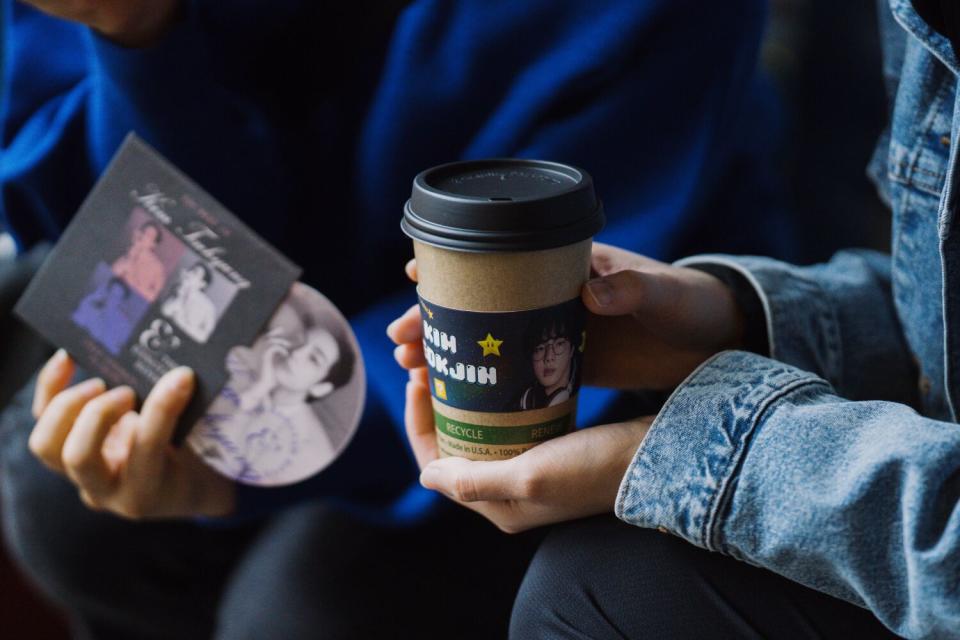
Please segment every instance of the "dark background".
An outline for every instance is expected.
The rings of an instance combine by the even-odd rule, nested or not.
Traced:
[[[778,88],[783,102],[785,132],[781,171],[805,243],[804,263],[826,259],[839,246],[887,247],[889,240],[889,212],[881,205],[864,171],[887,113],[878,59],[880,55],[874,2],[837,2],[830,0],[773,0],[773,10],[761,61]],[[40,599],[0,548],[0,627],[4,639],[56,640],[68,637],[63,615]],[[0,348],[0,398],[4,399],[42,359],[44,348],[24,339],[9,317],[0,317],[0,330],[5,337]],[[0,311],[9,311],[13,302],[0,294]],[[5,365],[15,359],[17,368]],[[831,215],[811,215],[825,210]]]

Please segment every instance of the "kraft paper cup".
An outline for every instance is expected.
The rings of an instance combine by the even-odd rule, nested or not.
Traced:
[[[589,275],[592,238],[604,225],[603,211],[589,175],[576,167],[543,161],[500,159],[453,163],[429,169],[416,177],[401,227],[412,238],[418,267],[420,308],[440,455],[454,455],[476,460],[507,459],[574,428],[583,354],[588,341],[580,290]]]

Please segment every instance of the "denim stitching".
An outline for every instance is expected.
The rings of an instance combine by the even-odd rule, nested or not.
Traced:
[[[719,508],[727,503],[726,496],[733,475],[730,469],[732,462],[738,467],[746,449],[745,444],[752,434],[764,414],[773,403],[800,388],[812,385],[818,385],[830,390],[830,385],[820,379],[807,376],[799,377],[791,372],[782,370],[771,374],[776,375],[785,373],[791,375],[791,379],[780,386],[774,387],[764,399],[757,403],[754,413],[746,419],[750,425],[739,435],[732,455],[728,457],[720,475],[723,480],[708,504],[707,514],[701,527],[700,536],[704,543],[704,547],[715,551],[714,537],[719,534],[715,525],[719,517]]]
[[[736,468],[727,473],[732,462],[735,468],[741,466],[746,448],[746,443],[752,436],[765,414],[776,402],[801,389],[811,386],[820,386],[829,392],[833,389],[828,383],[820,379],[806,376],[795,378],[779,387],[773,389],[765,399],[758,403],[754,415],[748,418],[749,426],[737,440],[737,446],[732,455],[728,458],[722,474],[724,481],[715,493],[709,506],[701,533],[706,548],[713,550],[721,548],[719,522],[720,514],[732,497],[732,491],[728,491]]]

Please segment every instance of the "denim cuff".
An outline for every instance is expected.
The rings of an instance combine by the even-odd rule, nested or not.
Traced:
[[[788,363],[805,370],[817,372],[835,386],[840,384],[843,372],[841,331],[836,311],[832,305],[831,298],[818,282],[800,269],[769,258],[745,256],[703,255],[679,260],[675,266],[712,269],[723,268],[733,270],[752,286],[761,303],[766,319],[769,354],[772,359]]]
[[[658,415],[636,453],[621,483],[615,507],[615,514],[627,523],[672,533],[706,549],[720,551],[718,533],[723,512],[732,492],[738,470],[752,438],[767,409],[797,389],[811,385],[830,386],[815,375],[752,353],[727,350],[707,360],[676,389]]]

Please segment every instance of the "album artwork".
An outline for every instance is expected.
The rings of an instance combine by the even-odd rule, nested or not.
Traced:
[[[193,428],[186,441],[198,456],[218,472],[236,481],[257,486],[276,486],[299,482],[323,470],[339,456],[355,433],[363,410],[365,394],[365,372],[359,345],[346,319],[328,299],[307,285],[298,282],[293,285],[288,295],[261,333],[252,344],[231,349],[223,366],[229,373],[229,379],[207,412]]]
[[[86,370],[113,385],[130,385],[142,400],[165,372],[182,364],[192,367],[197,375],[197,390],[179,425],[174,442],[179,443],[215,399],[231,374],[224,366],[231,348],[254,343],[299,276],[299,268],[261,239],[218,202],[132,133],[125,141],[15,308],[16,313],[49,341],[65,349]]]

